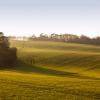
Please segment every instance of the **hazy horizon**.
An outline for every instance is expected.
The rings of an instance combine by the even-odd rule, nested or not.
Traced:
[[[6,34],[4,35],[26,36],[30,36],[33,34],[38,35],[41,33],[49,34],[54,33],[59,33],[57,34],[64,33],[75,34],[79,35],[83,34],[88,36],[91,37],[100,36],[100,27],[99,29],[100,23],[100,1],[98,0],[2,0],[2,1],[0,0],[0,13],[1,11],[0,20],[1,24],[0,31],[4,32]]]

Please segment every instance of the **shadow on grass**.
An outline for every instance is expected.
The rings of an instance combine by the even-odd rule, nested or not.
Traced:
[[[68,72],[55,70],[54,69],[50,69],[38,66],[34,66],[24,63],[20,61],[18,61],[17,65],[11,69],[19,72],[28,73],[26,72],[30,73],[34,73],[32,72],[46,75],[54,76],[67,77],[74,78],[83,79],[87,79],[100,80],[99,78],[95,78],[86,76],[83,76],[77,73]]]

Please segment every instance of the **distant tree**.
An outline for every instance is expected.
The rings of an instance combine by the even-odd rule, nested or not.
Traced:
[[[81,35],[80,38],[80,40],[90,40],[90,38],[84,35]]]
[[[43,33],[42,32],[39,36],[40,39],[48,39],[48,35]]]
[[[32,38],[36,38],[35,33],[34,35],[33,33]]]

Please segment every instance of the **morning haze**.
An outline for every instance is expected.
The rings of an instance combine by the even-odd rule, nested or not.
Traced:
[[[100,23],[100,0],[0,0],[0,100],[100,100],[100,32],[100,27],[99,29]]]

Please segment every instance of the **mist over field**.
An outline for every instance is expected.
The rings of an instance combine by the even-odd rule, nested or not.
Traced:
[[[54,34],[53,33],[53,37],[49,38],[40,35],[40,37],[28,37],[30,38],[22,37],[9,37],[1,36],[4,34],[1,32],[0,53],[0,99],[3,100],[55,100],[88,100],[99,100],[100,98],[100,54],[99,39],[98,37],[94,39],[93,40],[84,36],[81,37],[76,39],[75,35],[68,34],[62,39],[61,35],[59,39],[59,35],[57,35],[56,39]],[[95,44],[94,41],[97,43],[99,44]],[[93,41],[94,42],[89,42],[89,41]]]
[[[100,100],[100,0],[0,0],[0,100]]]

